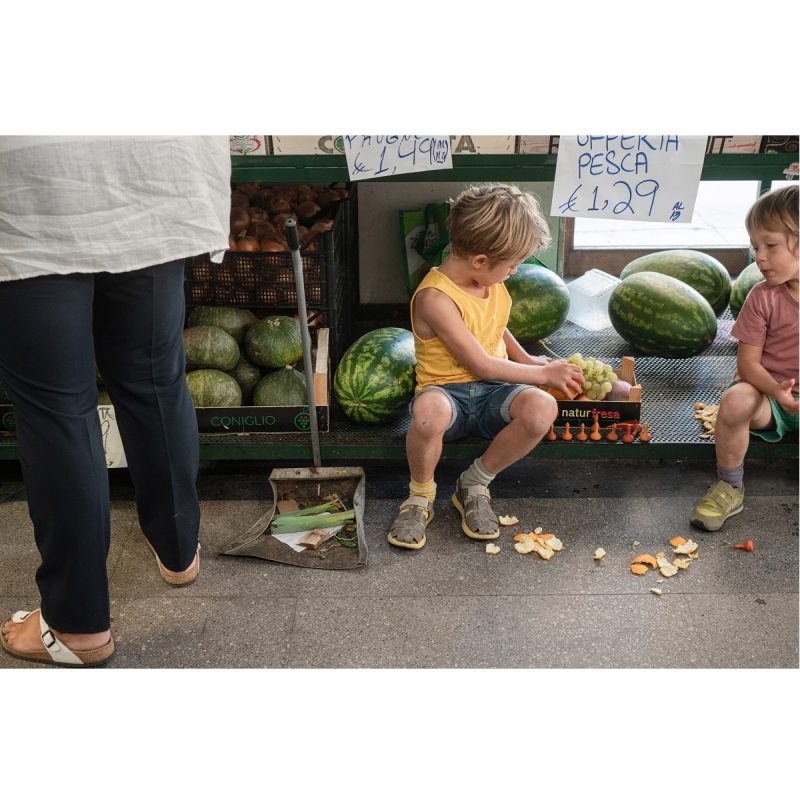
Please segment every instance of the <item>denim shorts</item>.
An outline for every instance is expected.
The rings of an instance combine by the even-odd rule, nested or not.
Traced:
[[[493,439],[511,420],[509,408],[512,401],[520,392],[531,387],[526,384],[514,384],[496,381],[473,382],[428,386],[416,394],[409,405],[410,411],[417,397],[428,391],[442,391],[450,402],[452,410],[451,424],[444,432],[444,441],[450,441],[470,435],[479,436],[486,439]]]

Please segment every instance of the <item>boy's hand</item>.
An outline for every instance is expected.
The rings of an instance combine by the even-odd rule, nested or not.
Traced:
[[[543,367],[546,377],[545,383],[569,396],[574,396],[580,393],[584,384],[584,377],[581,368],[576,365],[570,364],[562,359],[558,359],[550,362]]]
[[[778,384],[778,388],[773,395],[774,398],[782,408],[788,412],[796,414],[800,413],[800,403],[797,397],[791,392],[795,384],[795,379],[787,379]]]

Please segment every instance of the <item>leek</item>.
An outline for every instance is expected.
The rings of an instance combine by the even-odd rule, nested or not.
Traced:
[[[311,530],[319,528],[331,528],[355,519],[355,511],[351,510],[335,513],[309,514],[299,514],[295,512],[291,514],[282,514],[275,517],[271,524],[274,533],[292,533]]]

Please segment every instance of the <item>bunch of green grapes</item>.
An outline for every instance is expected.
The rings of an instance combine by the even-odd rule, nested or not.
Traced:
[[[576,353],[568,359],[569,363],[579,366],[583,373],[585,381],[583,392],[590,400],[599,401],[603,400],[611,390],[613,382],[617,380],[617,376],[610,365],[591,357],[584,359],[580,353]]]

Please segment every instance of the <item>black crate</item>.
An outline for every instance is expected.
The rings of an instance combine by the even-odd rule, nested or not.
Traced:
[[[291,314],[296,312],[298,301],[291,252],[245,252],[227,251],[221,263],[213,263],[208,254],[186,259],[185,290],[187,310],[200,305],[228,305],[249,308],[260,316],[272,313]],[[330,329],[330,349],[331,361],[334,369],[350,342],[351,321],[356,300],[357,231],[356,192],[353,186],[348,197],[339,206],[335,215],[333,230],[323,233],[313,241],[319,246],[315,252],[301,250],[306,304],[313,321]]]

